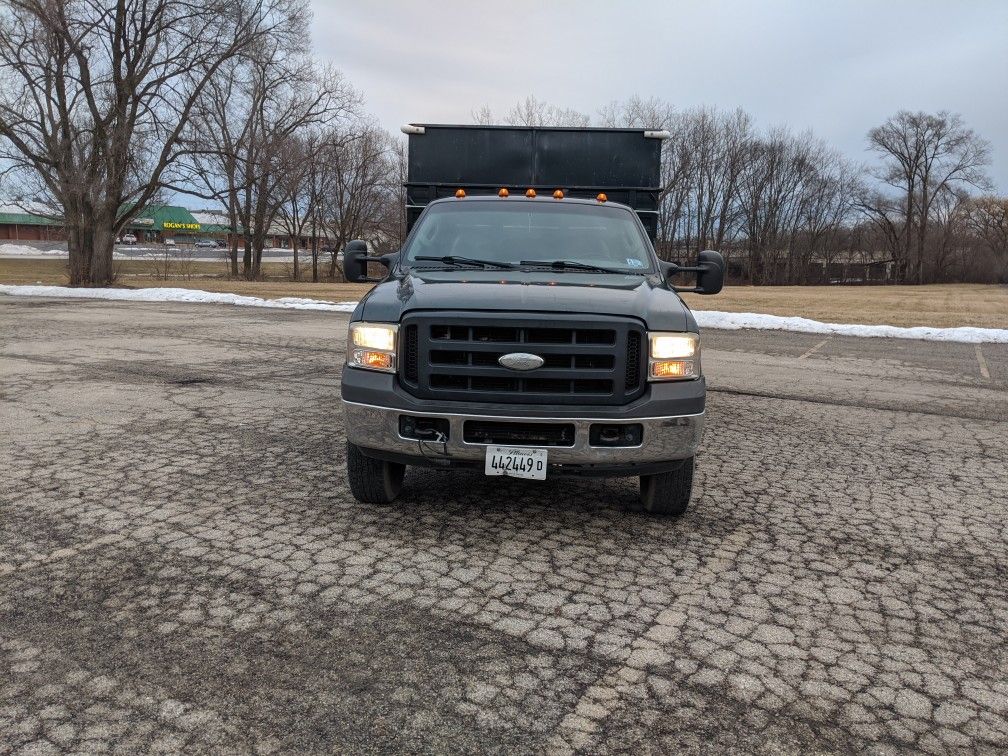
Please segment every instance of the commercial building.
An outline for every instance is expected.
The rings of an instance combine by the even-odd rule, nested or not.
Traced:
[[[233,239],[242,245],[244,239],[229,225],[226,213],[214,210],[192,210],[179,206],[164,205],[148,208],[137,216],[123,231],[135,235],[139,244],[161,244],[170,238],[178,245],[192,244],[201,239],[212,239],[228,247]],[[51,210],[37,203],[0,205],[0,241],[66,241],[66,231],[64,226]],[[270,228],[266,243],[267,247],[287,248],[291,246],[289,236],[279,223]],[[304,237],[299,240],[300,248],[307,248],[310,239]]]

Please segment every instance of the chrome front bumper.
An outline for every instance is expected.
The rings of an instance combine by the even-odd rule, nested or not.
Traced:
[[[549,464],[594,465],[633,465],[672,461],[693,456],[703,435],[704,414],[662,417],[616,419],[612,418],[567,418],[435,413],[382,407],[343,400],[348,440],[359,447],[405,456],[430,457],[432,447],[443,450],[450,458],[477,462],[485,458],[486,444],[465,442],[463,438],[463,426],[466,421],[479,421],[537,423],[569,423],[575,425],[575,437],[573,446],[549,446]],[[447,419],[449,423],[450,432],[447,444],[419,441],[399,435],[399,419],[401,415]],[[641,445],[624,447],[594,446],[589,445],[589,427],[594,424],[642,424],[643,430]]]

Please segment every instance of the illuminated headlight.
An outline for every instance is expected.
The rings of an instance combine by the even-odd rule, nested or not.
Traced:
[[[394,324],[354,322],[350,324],[347,343],[347,364],[354,367],[387,372],[396,372],[396,346],[398,325]]]
[[[700,348],[699,335],[692,333],[649,332],[649,381],[660,381],[694,379],[700,376]]]

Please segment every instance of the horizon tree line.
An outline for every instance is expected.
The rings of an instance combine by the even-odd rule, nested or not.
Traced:
[[[528,96],[499,119],[506,124],[529,126],[597,126],[666,129],[672,136],[663,144],[657,250],[664,259],[686,260],[708,246],[724,253],[732,279],[754,284],[829,283],[828,272],[837,260],[857,262],[862,271],[874,266],[887,283],[921,283],[955,281],[1008,282],[1008,198],[995,196],[985,170],[990,162],[990,144],[966,126],[958,114],[900,111],[866,134],[866,143],[876,162],[869,165],[856,164],[810,132],[795,133],[785,126],[759,130],[745,111],[702,107],[679,109],[658,98],[633,97],[602,106],[596,118]],[[485,106],[472,113],[476,123],[495,123],[494,114]]]

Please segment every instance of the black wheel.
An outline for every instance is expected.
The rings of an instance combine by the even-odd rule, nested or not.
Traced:
[[[648,513],[681,516],[687,509],[691,497],[694,466],[694,457],[682,460],[675,469],[662,473],[640,476],[640,507]]]
[[[386,504],[395,500],[401,491],[406,465],[378,460],[365,456],[357,445],[347,442],[347,477],[352,494],[359,502],[377,504]]]

